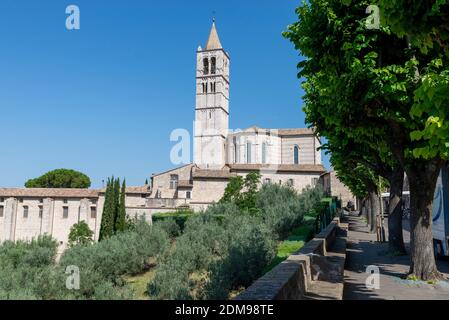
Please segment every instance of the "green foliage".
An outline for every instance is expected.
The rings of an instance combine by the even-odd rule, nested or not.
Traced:
[[[166,232],[170,237],[170,238],[174,238],[178,237],[181,233],[181,229],[179,225],[175,219],[173,218],[166,218],[153,223]]]
[[[233,201],[224,201],[211,206],[202,214],[193,216],[187,221],[183,234],[175,240],[175,248],[170,252],[166,252],[161,262],[156,268],[155,276],[149,284],[148,289],[150,295],[156,299],[227,299],[231,290],[248,286],[263,274],[267,267],[275,258],[278,238],[299,226],[303,220],[304,210],[311,211],[324,193],[319,189],[306,188],[300,196],[291,187],[275,185],[266,185],[256,193],[255,206],[261,214],[255,215],[245,214]],[[297,229],[291,237],[301,237],[306,233],[303,229]],[[292,242],[299,239],[292,238]],[[308,235],[311,233],[308,226]]]
[[[92,185],[89,177],[82,173],[77,171],[66,169],[58,169],[56,170],[50,171],[38,178],[28,180],[25,184],[25,188],[88,188]]]
[[[259,276],[266,265],[273,258],[276,244],[269,229],[263,224],[260,218],[242,215],[227,215],[222,221],[214,215],[207,212],[188,220],[185,230],[182,236],[177,239],[174,251],[157,267],[155,277],[149,285],[149,293],[157,299],[206,299],[227,297],[230,289],[236,286],[248,284]]]
[[[184,230],[185,226],[187,220],[195,215],[192,211],[184,210],[179,210],[179,211],[172,213],[159,213],[153,214],[152,219],[153,223],[157,223],[161,221],[168,220],[174,220],[179,227],[179,228],[181,232]]]
[[[244,180],[242,176],[239,176],[235,177],[231,177],[225,189],[224,195],[220,201],[220,203],[228,203],[226,202],[240,203],[241,201],[241,194],[244,184]]]
[[[223,196],[219,203],[233,203],[237,205],[242,211],[251,213],[252,214],[257,213],[256,202],[256,197],[261,176],[259,172],[254,171],[247,174],[245,178],[239,176],[230,178],[230,179],[227,185]]]
[[[0,245],[0,299],[43,299],[48,300],[85,299],[107,300],[118,299],[132,299],[132,292],[122,279],[124,275],[140,272],[144,270],[150,257],[156,257],[164,252],[169,247],[169,241],[167,233],[158,227],[152,227],[140,220],[134,231],[126,231],[107,239],[100,243],[89,245],[77,245],[66,250],[62,256],[59,265],[54,262],[57,245],[56,241],[48,237],[41,237],[30,242],[5,242]],[[78,266],[80,270],[80,290],[70,290],[66,288],[66,266]]]
[[[142,221],[137,224],[135,231],[128,231],[117,234],[103,241],[91,246],[76,246],[64,252],[60,261],[61,266],[77,265],[81,271],[93,269],[103,277],[108,280],[116,282],[120,276],[127,274],[134,274],[143,270],[147,263],[148,258],[155,256],[165,250],[169,243],[168,236],[166,232],[156,226],[152,227]]]
[[[126,214],[126,184],[125,180],[120,188],[120,179],[116,179],[113,177],[108,179],[105,195],[105,200],[103,208],[102,220],[101,222],[99,240],[101,241],[119,232],[122,232],[134,227],[133,222]]]
[[[116,232],[122,232],[126,230],[127,228],[127,224],[126,205],[125,200],[126,202],[126,184],[125,180],[124,180],[122,185],[118,207],[117,217],[116,219],[115,228]]]
[[[80,221],[79,223],[75,224],[71,227],[70,232],[68,238],[68,243],[70,247],[77,245],[85,245],[92,244],[94,240],[93,237],[94,233],[89,227],[85,221]]]

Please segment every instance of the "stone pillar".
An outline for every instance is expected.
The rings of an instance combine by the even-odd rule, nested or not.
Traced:
[[[52,231],[53,211],[53,199],[49,198],[45,198],[42,205],[43,211],[41,225],[41,235],[52,235]]]
[[[5,241],[9,240],[13,241],[14,235],[15,224],[16,218],[15,220],[17,204],[17,199],[11,198],[7,198],[6,200],[5,198],[4,210],[4,214],[3,223],[0,236],[0,241]]]

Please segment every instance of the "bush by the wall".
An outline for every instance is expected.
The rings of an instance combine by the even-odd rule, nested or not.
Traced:
[[[169,219],[173,219],[178,225],[181,231],[183,231],[185,227],[186,221],[190,218],[196,215],[193,211],[187,210],[181,210],[176,212],[170,213],[157,213],[152,216],[152,219],[153,223],[166,220]]]
[[[256,217],[233,214],[218,218],[213,214],[217,212],[211,213],[207,212],[188,221],[183,235],[177,239],[176,247],[170,256],[157,267],[155,277],[149,285],[149,291],[152,296],[159,299],[207,299],[226,298],[232,288],[247,285],[261,275],[264,268],[273,258],[275,254],[276,243],[270,229],[266,227],[260,218]]]

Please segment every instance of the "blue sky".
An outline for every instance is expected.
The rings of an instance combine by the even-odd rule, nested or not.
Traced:
[[[33,178],[55,168],[69,168],[82,171],[92,178],[92,187],[99,187],[108,176],[126,177],[129,185],[141,185],[151,174],[171,168],[170,151],[174,143],[169,140],[171,130],[184,127],[192,132],[195,98],[195,53],[198,45],[204,46],[208,36],[214,10],[221,42],[231,57],[231,81],[230,128],[245,128],[254,125],[269,128],[285,128],[304,127],[300,85],[295,67],[300,58],[291,44],[280,35],[296,18],[294,10],[300,1],[284,0],[169,1],[119,0],[47,0],[43,1],[1,0],[0,5],[0,98],[2,150],[0,154],[0,186],[21,187],[28,178]],[[81,30],[69,31],[65,28],[65,8],[71,4],[79,5],[81,13]]]

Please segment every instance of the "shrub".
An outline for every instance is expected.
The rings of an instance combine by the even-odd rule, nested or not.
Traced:
[[[99,272],[102,277],[111,281],[117,281],[117,277],[127,274],[134,274],[142,271],[146,266],[149,257],[156,256],[162,252],[169,243],[168,234],[157,226],[152,227],[141,221],[136,227],[136,231],[129,231],[120,233],[94,245],[88,246],[76,246],[65,251],[60,262],[61,266],[65,267],[71,265],[78,266],[82,272],[90,268]]]
[[[298,226],[302,223],[304,215],[304,204],[301,198],[293,188],[276,184],[264,184],[258,194],[256,201],[256,206],[258,207],[265,222],[272,231],[276,234],[279,239],[283,238],[288,235],[289,231]]]
[[[68,243],[70,247],[77,245],[85,245],[92,244],[93,242],[93,238],[94,232],[89,228],[88,224],[84,221],[80,221],[79,223],[75,224],[71,227],[70,232],[68,238]]]
[[[170,238],[174,238],[180,235],[181,233],[181,229],[175,219],[171,218],[160,220],[154,223],[156,225],[163,230],[168,234]]]
[[[181,210],[174,213],[158,213],[153,215],[152,218],[153,223],[169,219],[174,219],[175,221],[178,225],[181,231],[181,233],[184,229],[187,220],[192,217],[196,215],[192,211],[186,210]]]
[[[176,246],[173,252],[157,267],[155,277],[148,287],[149,292],[154,298],[163,299],[211,299],[227,297],[232,288],[242,285],[247,285],[262,274],[263,269],[273,258],[275,254],[276,243],[270,230],[263,223],[261,218],[236,214],[225,215],[223,219],[215,217],[216,207],[209,211],[188,221],[183,235],[177,239]]]

